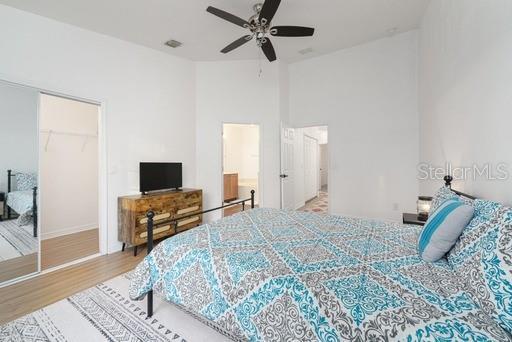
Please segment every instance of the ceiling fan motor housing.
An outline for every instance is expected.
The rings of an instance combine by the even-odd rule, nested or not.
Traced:
[[[303,37],[312,36],[314,32],[313,28],[297,26],[279,26],[271,27],[271,23],[282,0],[265,0],[265,3],[258,3],[253,6],[255,13],[247,21],[237,16],[219,9],[209,6],[207,11],[223,19],[243,28],[250,30],[250,34],[242,37],[227,46],[220,52],[227,53],[241,46],[254,38],[257,44],[263,51],[265,55],[270,62],[276,60],[276,54],[273,46],[267,35],[282,37]]]
[[[253,6],[254,11],[258,14],[260,13],[263,7],[263,3],[258,3]]]
[[[258,3],[253,6],[253,9],[255,13],[255,14],[249,18],[248,22],[252,25],[257,25],[261,22],[259,22],[259,18],[261,11],[263,7],[263,3]]]

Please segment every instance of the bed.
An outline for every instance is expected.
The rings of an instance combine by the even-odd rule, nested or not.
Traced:
[[[12,170],[8,170],[8,190],[6,203],[7,207],[7,213],[8,219],[12,218],[12,211],[18,214],[17,223],[20,226],[24,226],[29,224],[33,224],[33,236],[37,238],[37,177],[32,174],[18,172],[14,173]],[[13,186],[13,178],[15,179],[16,187]]]
[[[491,202],[475,200],[476,216],[448,257],[436,263],[427,263],[418,257],[417,240],[421,227],[379,221],[264,208],[247,211],[195,229],[163,241],[138,265],[133,274],[130,287],[130,298],[140,300],[153,291],[233,340],[266,341],[334,341],[435,340],[446,341],[457,340],[502,341],[512,340],[512,291],[510,267],[512,255],[512,210]]]

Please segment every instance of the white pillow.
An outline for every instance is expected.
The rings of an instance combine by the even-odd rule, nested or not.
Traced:
[[[424,227],[419,237],[418,244],[419,255],[424,261],[433,262],[439,260],[453,247],[464,229],[472,219],[474,211],[473,207],[465,204],[457,198],[453,198],[445,201],[431,214]]]
[[[35,187],[37,186],[37,176],[36,174],[28,173],[17,173],[15,174],[16,184],[16,190],[19,191],[24,191],[31,190]]]

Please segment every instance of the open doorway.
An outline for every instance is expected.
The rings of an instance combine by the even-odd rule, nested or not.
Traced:
[[[100,253],[99,238],[99,161],[98,132],[100,109],[99,105],[41,93],[39,107],[41,201],[40,222],[41,238],[41,269],[45,270],[87,257]]]
[[[250,198],[252,189],[256,191],[255,204],[259,203],[260,194],[259,190],[260,186],[259,172],[260,160],[260,129],[259,125],[249,124],[223,124],[223,203],[226,204],[237,200]],[[242,210],[242,204],[224,209],[224,216],[229,216]]]
[[[329,209],[328,182],[328,172],[329,168],[328,161],[328,126],[317,126],[313,127],[299,128],[282,127],[281,149],[282,208],[319,213],[328,213]]]

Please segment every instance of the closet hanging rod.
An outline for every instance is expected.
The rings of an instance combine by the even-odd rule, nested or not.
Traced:
[[[44,133],[54,135],[61,135],[76,136],[85,137],[94,138],[98,136],[97,134],[91,134],[72,132],[61,131],[42,129],[44,130],[40,130],[40,133]]]

